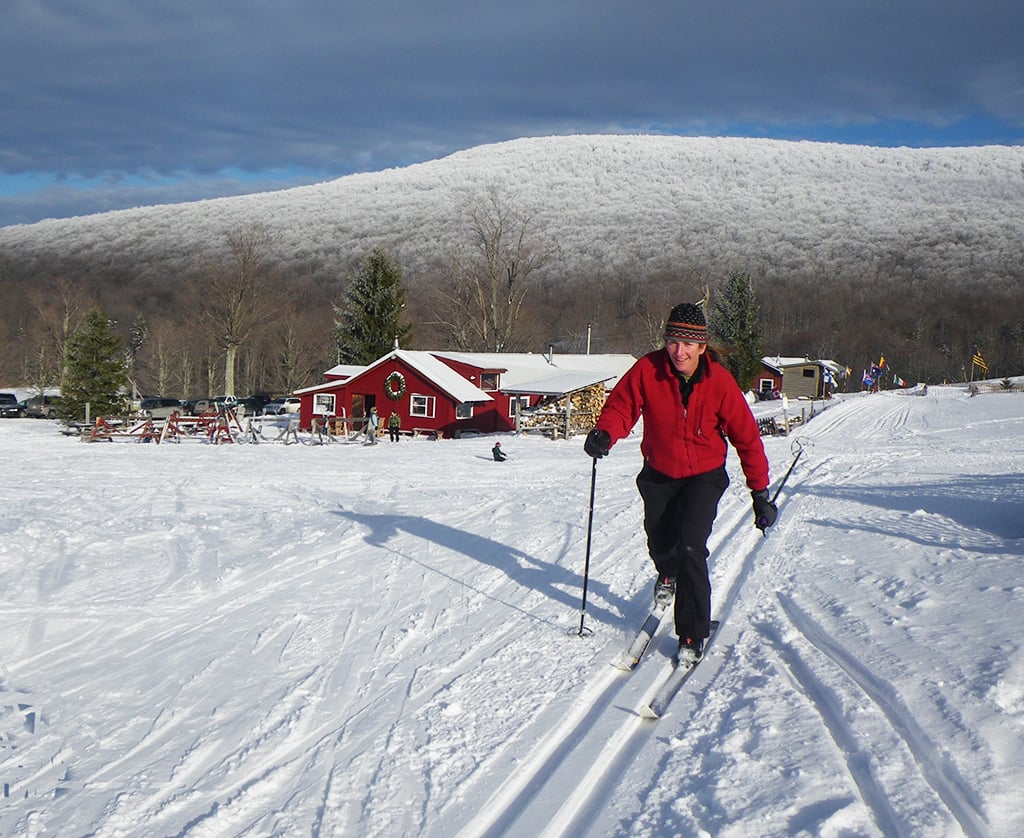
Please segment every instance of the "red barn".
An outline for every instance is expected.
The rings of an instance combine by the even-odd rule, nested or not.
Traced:
[[[428,432],[455,438],[465,432],[491,433],[512,431],[516,426],[516,408],[527,409],[551,394],[554,385],[562,394],[603,382],[609,386],[636,360],[630,355],[551,355],[430,352],[396,349],[366,367],[340,366],[327,371],[325,383],[296,391],[301,400],[300,427],[309,430],[315,417],[345,424],[349,431],[361,429],[371,409],[376,407],[383,428],[392,412],[399,415],[403,432]]]

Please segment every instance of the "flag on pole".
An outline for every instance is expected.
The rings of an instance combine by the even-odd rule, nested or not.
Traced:
[[[886,360],[883,353],[877,365],[879,369],[884,370],[886,366]]]
[[[988,373],[989,369],[987,364],[984,360],[979,350],[975,346],[975,350],[972,359],[972,365],[980,369],[982,373]]]

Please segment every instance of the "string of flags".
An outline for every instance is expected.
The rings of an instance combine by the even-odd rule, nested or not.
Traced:
[[[869,368],[863,370],[862,381],[865,387],[869,389],[876,389],[884,377],[887,371],[890,372],[892,382],[898,387],[904,387],[909,386],[907,381],[889,369],[887,361],[883,353],[877,363],[872,363]]]
[[[881,355],[877,363],[872,363],[869,368],[865,368],[862,373],[862,382],[865,388],[877,390],[886,373],[890,373],[893,384],[898,387],[905,387],[910,385],[907,381],[889,369],[885,356]],[[975,368],[983,374],[988,374],[989,368],[979,349],[975,346],[971,360],[972,364],[972,379]]]

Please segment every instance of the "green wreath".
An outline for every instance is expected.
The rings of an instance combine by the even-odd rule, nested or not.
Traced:
[[[389,399],[396,401],[400,399],[405,395],[407,388],[404,376],[399,371],[392,371],[386,378],[384,382],[385,392]],[[397,389],[393,386],[397,384]]]

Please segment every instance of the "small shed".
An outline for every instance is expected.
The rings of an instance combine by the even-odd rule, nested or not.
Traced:
[[[761,358],[761,369],[757,378],[755,396],[762,401],[778,398],[782,394],[783,386],[783,371],[781,367],[776,365],[773,359]]]
[[[504,392],[514,396],[541,397],[532,406],[517,411],[515,418],[517,432],[537,430],[568,438],[577,432],[591,430],[607,396],[608,384],[615,376],[608,374],[579,371],[567,371],[520,385],[507,387]]]
[[[762,367],[766,374],[764,378],[776,379],[773,373],[777,372],[782,376],[777,387],[779,393],[792,399],[804,398],[809,399],[819,399],[825,396],[824,386],[826,379],[825,370],[821,361],[795,357],[776,357],[762,358]]]

